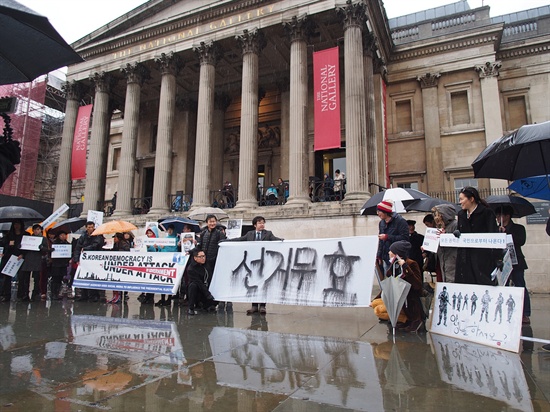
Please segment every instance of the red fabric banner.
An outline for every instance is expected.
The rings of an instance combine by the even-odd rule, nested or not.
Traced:
[[[337,47],[313,53],[314,84],[314,150],[316,151],[341,147],[340,100],[339,56],[338,47]]]
[[[72,151],[71,172],[72,180],[86,179],[86,163],[87,145],[92,105],[88,105],[79,107],[74,135]]]

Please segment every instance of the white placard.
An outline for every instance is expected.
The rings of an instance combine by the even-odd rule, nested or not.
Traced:
[[[26,235],[22,237],[20,249],[25,250],[35,251],[39,251],[43,240],[43,236],[26,236]]]
[[[513,265],[517,265],[518,263],[517,255],[513,241],[513,237],[511,234],[507,234],[506,239],[507,237],[507,246],[511,261]]]
[[[227,223],[226,236],[230,239],[240,237],[242,234],[242,227],[243,219],[229,219]]]
[[[104,213],[101,211],[88,210],[87,217],[87,221],[95,222],[94,223],[96,228],[102,224],[103,224],[103,219]]]
[[[22,265],[24,261],[24,259],[19,259],[19,261],[17,255],[12,255],[4,267],[1,273],[4,274],[8,276],[14,277],[15,276]]]
[[[511,260],[510,254],[508,249],[503,259],[503,266],[502,270],[496,268],[491,275],[491,279],[497,278],[498,284],[500,286],[505,286],[511,273],[513,269],[513,264]]]
[[[221,242],[210,291],[216,300],[236,302],[262,302],[282,304],[336,307],[370,306],[378,241],[378,236],[356,236],[358,237],[262,242],[258,241],[244,242]]]
[[[70,244],[53,244],[52,246],[53,250],[51,253],[51,258],[71,258],[72,254],[72,245]]]
[[[436,333],[515,352],[519,351],[523,311],[524,288],[449,283],[437,282],[434,298],[434,306],[430,331]]]
[[[184,232],[186,233],[181,233],[181,252],[186,253],[193,249],[195,244],[195,233],[193,232]]]
[[[434,228],[426,228],[426,230],[423,245],[422,243],[423,250],[435,253],[437,253],[438,248],[439,244],[439,230]]]
[[[46,229],[56,220],[64,213],[68,210],[69,210],[69,206],[67,204],[63,204],[47,218],[39,224],[45,229]]]
[[[443,247],[477,248],[503,249],[507,248],[506,233],[474,233],[464,234],[464,233],[457,237],[452,234],[440,234],[439,246]]]
[[[142,244],[147,246],[151,246],[155,245],[160,246],[176,246],[176,242],[177,238],[150,238],[146,237],[142,240]]]

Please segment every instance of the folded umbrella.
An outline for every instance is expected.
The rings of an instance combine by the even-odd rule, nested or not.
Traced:
[[[399,277],[391,276],[379,282],[382,290],[381,296],[387,311],[393,330],[394,336],[399,314],[403,306],[411,286],[412,285]]]

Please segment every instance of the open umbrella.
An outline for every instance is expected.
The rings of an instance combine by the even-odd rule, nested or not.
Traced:
[[[103,224],[96,228],[92,234],[92,236],[119,233],[129,232],[137,229],[137,227],[131,223],[126,221],[118,220],[110,221]]]
[[[480,154],[472,164],[476,178],[488,178],[505,179],[511,181],[533,176],[550,174],[550,122],[523,126],[511,133],[505,135],[491,144],[484,150]]]
[[[77,231],[85,225],[87,219],[78,217],[73,217],[60,222],[59,222],[49,229],[48,232],[56,234],[63,230],[69,233],[73,233]]]
[[[163,231],[167,229],[168,225],[173,225],[176,233],[182,233],[185,225],[192,227],[195,232],[200,232],[200,224],[196,221],[188,218],[182,217],[172,216],[158,219],[159,227]]]
[[[395,336],[395,330],[400,312],[403,306],[411,286],[412,285],[399,277],[391,276],[379,282],[382,290],[381,296],[387,311],[391,324],[393,327],[393,333]]]
[[[219,208],[211,207],[199,207],[198,209],[192,210],[188,217],[195,220],[200,221],[204,221],[208,215],[214,215],[219,220],[226,219],[230,216],[223,210]]]
[[[517,196],[507,195],[491,195],[493,196],[488,196],[485,200],[494,211],[496,211],[504,207],[512,207],[513,211],[512,218],[519,218],[530,215],[536,213],[534,206],[527,200],[523,198]]]
[[[43,74],[67,65],[83,61],[81,57],[70,47],[50,23],[46,17],[41,15],[13,0],[0,0],[0,60],[0,84],[8,84],[28,82]]]
[[[361,210],[361,215],[376,215],[377,205],[383,200],[390,199],[394,201],[394,211],[399,213],[406,212],[405,206],[411,203],[415,200],[431,198],[430,196],[424,193],[414,189],[402,188],[390,188],[375,194],[364,204]]]
[[[544,200],[550,200],[550,175],[543,175],[539,176],[536,176],[524,178],[514,181],[508,188],[512,190],[525,197]]]
[[[420,199],[413,201],[405,206],[406,211],[431,212],[434,207],[444,204],[449,204],[455,206],[458,212],[460,209],[460,205],[455,204],[449,201],[437,198],[428,198],[424,199]]]
[[[17,220],[22,220],[26,222],[39,222],[45,219],[41,214],[33,209],[27,207],[19,206],[6,206],[4,207],[0,207],[0,222],[11,222]]]

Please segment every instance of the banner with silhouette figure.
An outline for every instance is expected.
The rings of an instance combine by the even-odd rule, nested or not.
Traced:
[[[261,242],[221,242],[210,291],[216,300],[236,302],[263,302],[281,304],[338,307],[370,306],[376,254],[378,242],[377,236],[356,236],[358,237]]]

